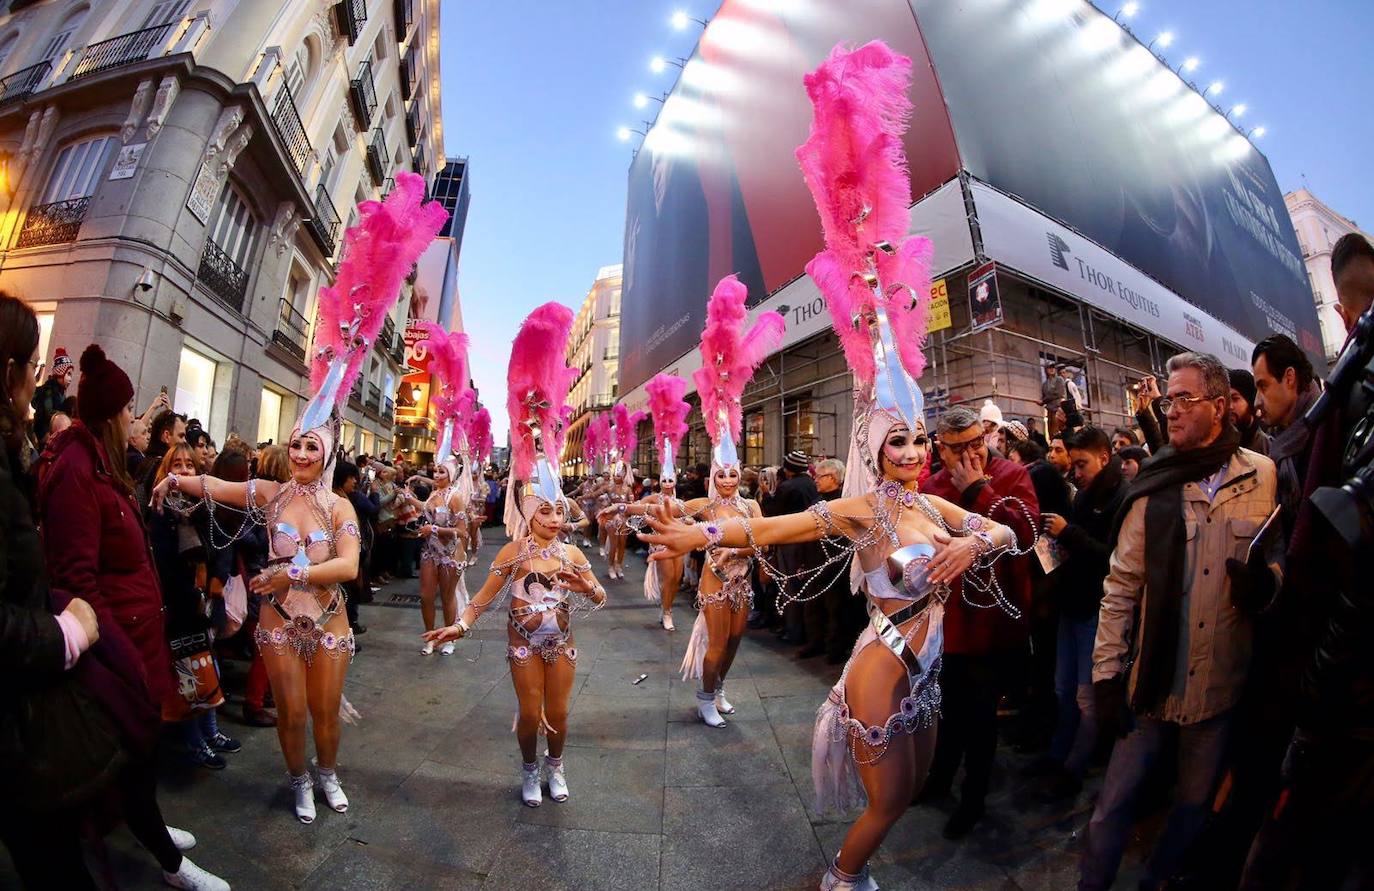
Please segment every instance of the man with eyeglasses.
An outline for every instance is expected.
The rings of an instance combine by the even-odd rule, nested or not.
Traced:
[[[962,578],[953,583],[945,608],[941,683],[943,703],[933,763],[920,800],[928,801],[948,794],[961,761],[966,768],[959,805],[943,830],[946,838],[964,837],[983,816],[997,740],[997,705],[1013,674],[1023,673],[1028,646],[1027,614],[1031,603],[1031,556],[999,558],[994,569],[1003,594],[1022,614],[1014,620],[1006,611],[992,606],[989,595],[971,592],[967,602]],[[978,413],[960,405],[945,412],[937,421],[938,449],[944,467],[922,486],[923,491],[1012,527],[1021,547],[1029,547],[1040,524],[1039,506],[1029,473],[1023,466],[989,452]]]
[[[1103,737],[1119,734],[1090,823],[1080,867],[1079,891],[1103,891],[1111,887],[1134,821],[1136,801],[1156,762],[1176,760],[1179,774],[1171,813],[1146,867],[1141,887],[1155,888],[1172,877],[1207,820],[1225,754],[1236,708],[1246,685],[1253,635],[1252,611],[1261,605],[1246,602],[1232,579],[1233,567],[1246,568],[1247,549],[1275,505],[1276,473],[1272,460],[1240,447],[1240,434],[1229,421],[1230,382],[1226,369],[1214,355],[1184,353],[1169,359],[1167,395],[1158,400],[1167,420],[1169,443],[1140,469],[1119,511],[1093,651],[1094,702]],[[1250,569],[1272,574],[1279,570],[1267,553]]]

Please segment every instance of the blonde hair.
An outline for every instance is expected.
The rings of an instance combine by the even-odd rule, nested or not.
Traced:
[[[291,477],[288,451],[285,446],[279,444],[265,447],[259,454],[256,476],[261,479],[266,479],[278,482],[287,482]]]
[[[175,444],[169,448],[160,461],[153,480],[155,486],[170,474],[172,465],[178,455],[183,455],[195,466],[195,450],[188,444],[183,442]]]

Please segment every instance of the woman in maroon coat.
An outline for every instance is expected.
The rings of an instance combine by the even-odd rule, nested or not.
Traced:
[[[46,558],[52,584],[92,604],[103,636],[127,638],[139,656],[149,704],[157,709],[173,687],[173,666],[164,631],[163,602],[138,504],[125,464],[133,388],[128,376],[93,343],[80,358],[81,377],[77,396],[79,421],[53,439],[39,464],[39,502]],[[166,882],[177,888],[228,891],[229,884],[197,867],[180,853],[196,843],[191,833],[166,827],[156,800],[156,780],[152,752],[131,752],[132,763],[121,782],[122,802],[128,827],[161,864]]]

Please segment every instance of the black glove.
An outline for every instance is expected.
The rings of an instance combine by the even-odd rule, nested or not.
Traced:
[[[1094,682],[1093,687],[1094,702],[1099,733],[1105,737],[1125,737],[1129,731],[1131,723],[1126,694],[1126,684],[1124,675],[1119,674],[1110,678]]]
[[[1227,558],[1226,569],[1231,585],[1231,596],[1234,603],[1241,609],[1251,615],[1259,614],[1272,604],[1276,591],[1276,581],[1273,571],[1266,565],[1243,562],[1235,558]]]

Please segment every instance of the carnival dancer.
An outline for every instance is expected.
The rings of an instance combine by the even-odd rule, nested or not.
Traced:
[[[642,527],[642,519],[638,519],[659,505],[664,505],[671,516],[686,516],[686,504],[676,497],[676,473],[675,458],[683,436],[689,431],[685,421],[691,406],[682,399],[686,389],[686,381],[674,375],[659,373],[646,384],[650,415],[654,430],[654,441],[660,456],[660,492],[647,495],[625,509],[629,525],[638,532]],[[668,632],[675,630],[672,614],[672,606],[683,579],[684,559],[675,558],[648,565],[645,573],[644,588],[646,600],[662,604],[661,625]]]
[[[616,404],[612,410],[613,419],[611,480],[604,491],[608,502],[597,513],[598,523],[605,528],[608,566],[608,577],[624,580],[623,566],[627,540],[631,530],[627,523],[625,508],[634,500],[633,493],[634,480],[631,459],[636,443],[636,428],[646,413],[641,412],[630,413],[624,404]]]
[[[712,529],[729,518],[762,517],[758,502],[740,497],[741,466],[734,443],[742,428],[741,396],[759,364],[779,345],[784,328],[783,318],[775,312],[761,313],[751,330],[745,333],[747,289],[734,275],[721,279],[708,303],[706,323],[700,346],[703,366],[694,373],[706,428],[713,444],[708,497],[689,500],[683,510],[688,517]],[[736,655],[752,602],[753,549],[745,546],[708,550],[696,600],[699,610],[681,667],[683,679],[701,678],[702,687],[697,693],[697,708],[700,719],[713,728],[726,726],[721,714],[732,714],[735,710],[724,695],[724,681]],[[660,552],[651,556],[657,563],[684,556],[685,552]],[[665,518],[671,515],[667,504],[659,505],[655,515]]]
[[[951,583],[961,579],[966,604],[977,591],[986,599],[977,605],[1017,612],[999,589],[991,564],[1003,554],[1023,553],[1034,546],[1034,522],[1028,515],[1017,531],[918,491],[917,482],[928,456],[923,397],[916,381],[923,369],[931,245],[925,238],[908,237],[910,188],[900,139],[908,117],[909,60],[876,41],[851,52],[839,46],[805,82],[816,112],[810,137],[797,153],[823,222],[827,247],[806,266],[826,299],[855,381],[855,416],[843,499],[817,503],[804,512],[763,519],[742,518],[692,527],[663,513],[649,519],[657,533],[644,538],[665,548],[651,559],[660,560],[704,546],[713,549],[821,541],[826,559],[791,580],[800,600],[826,569],[855,554],[852,572],[867,595],[871,620],[817,718],[813,742],[812,769],[819,811],[866,805],[822,881],[821,889],[877,889],[866,863],[922,785],[933,754],[940,697],[938,682],[944,604]]]
[[[485,611],[511,593],[507,632],[507,653],[519,708],[515,727],[522,757],[522,801],[533,808],[542,803],[542,786],[536,746],[541,728],[547,733],[546,767],[550,797],[559,803],[569,797],[561,756],[567,739],[568,708],[578,654],[570,625],[571,613],[578,608],[594,609],[605,603],[605,593],[580,550],[557,539],[566,519],[567,503],[549,455],[559,454],[562,436],[562,412],[571,379],[562,359],[573,321],[571,309],[550,302],[536,309],[522,324],[513,345],[508,376],[508,401],[512,446],[511,492],[508,496],[507,528],[512,540],[495,556],[486,582],[456,623],[424,634],[429,643],[443,643],[465,637]]]
[[[476,398],[469,383],[468,338],[461,332],[447,332],[435,323],[423,321],[419,324],[427,337],[417,345],[429,354],[429,369],[441,386],[432,400],[440,433],[435,455],[434,489],[420,507],[422,547],[420,561],[421,612],[426,632],[435,629],[436,595],[441,603],[446,625],[451,625],[467,604],[468,597],[462,578],[468,565],[469,509],[474,500],[470,473],[455,456],[455,450],[466,452],[465,442],[455,442],[455,430],[465,430]],[[439,648],[442,655],[450,655],[455,651],[452,641]],[[426,641],[420,653],[432,656],[434,645]]]
[[[331,810],[344,812],[349,806],[336,771],[344,680],[354,649],[354,636],[348,625],[341,584],[357,577],[361,535],[350,501],[335,496],[330,488],[341,426],[339,412],[415,261],[435,236],[448,214],[437,201],[422,204],[425,188],[422,177],[400,171],[395,188],[384,202],[367,201],[359,204],[360,224],[348,230],[335,284],[320,289],[312,383],[315,391],[289,437],[291,480],[283,484],[264,479],[233,483],[208,476],[168,476],[152,491],[152,506],[159,510],[171,491],[206,503],[212,546],[224,548],[256,522],[267,526],[270,534],[269,567],[250,581],[252,591],[266,596],[254,640],[263,651],[278,712],[277,730],[294,795],[296,817],[304,824],[315,821],[314,787],[317,781]],[[215,520],[217,508],[238,509],[245,517],[239,530],[226,530]],[[313,725],[316,777],[307,770],[305,744],[307,717]]]

